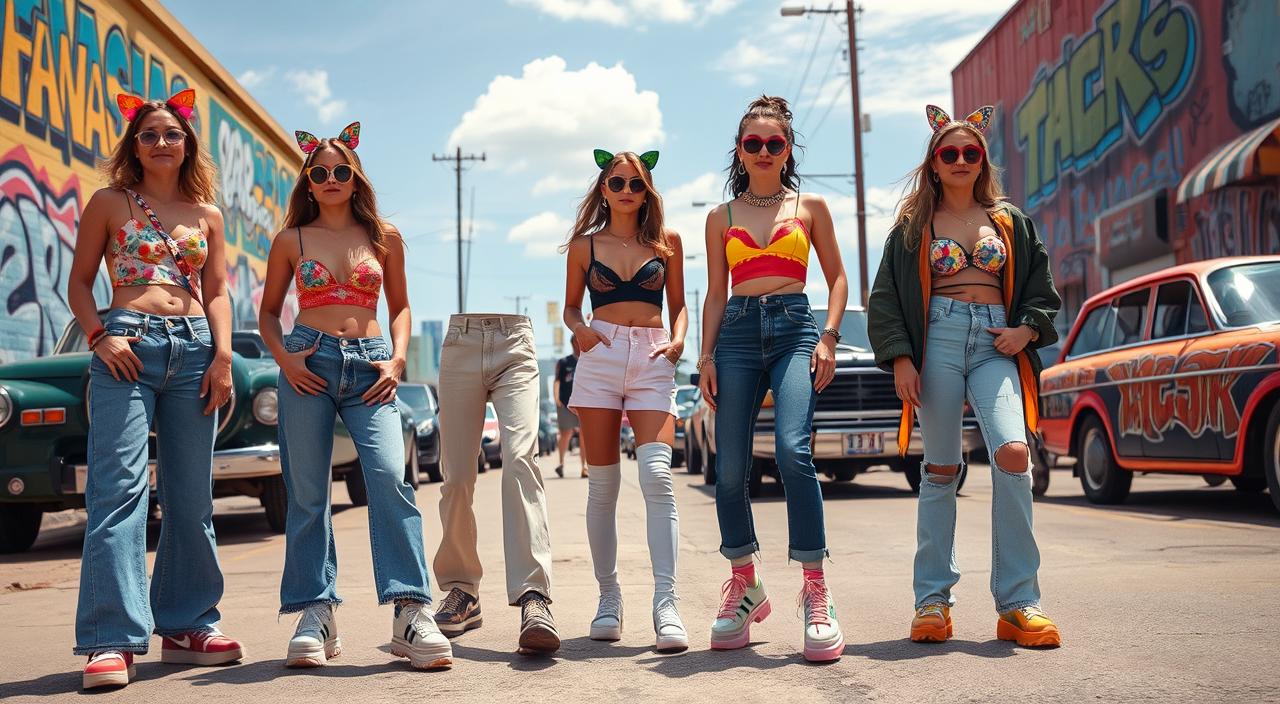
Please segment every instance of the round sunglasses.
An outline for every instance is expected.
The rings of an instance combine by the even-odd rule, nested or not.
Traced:
[[[167,145],[181,145],[185,140],[186,136],[185,132],[177,128],[170,128],[161,132],[154,130],[144,130],[136,134],[136,138],[141,145],[145,147],[154,147],[162,141]]]
[[[939,158],[944,164],[951,165],[956,163],[962,156],[965,163],[971,165],[979,163],[983,159],[984,150],[978,145],[968,145],[962,148],[954,146],[945,146],[938,148],[935,152],[935,156]]]
[[[622,192],[625,186],[630,193],[639,193],[647,190],[644,180],[638,177],[633,177],[629,180],[619,176],[612,176],[606,182],[608,187],[612,192],[617,193]]]
[[[750,154],[756,154],[760,152],[763,147],[770,155],[777,156],[781,154],[787,147],[787,141],[785,137],[779,135],[775,135],[766,139],[758,135],[748,135],[741,140],[741,145],[744,151]]]
[[[353,170],[351,166],[347,164],[341,164],[334,166],[331,171],[328,167],[321,165],[314,165],[306,169],[305,172],[312,183],[316,185],[320,185],[328,181],[331,172],[334,179],[339,183],[345,183],[351,180],[353,176]]]

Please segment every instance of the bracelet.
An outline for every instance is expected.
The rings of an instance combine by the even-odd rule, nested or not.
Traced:
[[[821,331],[821,335],[828,335],[834,338],[836,343],[841,342],[842,336],[838,329],[832,328],[828,328]]]
[[[704,355],[700,356],[696,363],[695,367],[697,371],[701,371],[705,365],[710,364],[714,365],[714,357],[711,355]]]
[[[105,336],[106,332],[105,328],[100,326],[88,335],[87,349],[92,350],[101,339]]]

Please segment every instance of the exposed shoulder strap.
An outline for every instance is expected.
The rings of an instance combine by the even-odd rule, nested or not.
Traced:
[[[595,233],[588,235],[589,241],[591,262],[592,260],[593,264],[596,260],[594,253],[594,239]]]
[[[300,226],[297,226],[296,229],[298,237],[299,250],[300,258],[304,253],[302,235]]]
[[[731,203],[726,202],[726,211],[728,219],[728,224],[731,228],[732,224],[732,216]]]
[[[132,207],[133,207],[132,199],[127,191],[122,191],[122,195],[124,195],[127,204],[129,208],[130,215],[131,220],[134,216]]]
[[[797,190],[796,195],[795,211],[793,217],[798,218],[798,213],[801,197],[801,193]]]

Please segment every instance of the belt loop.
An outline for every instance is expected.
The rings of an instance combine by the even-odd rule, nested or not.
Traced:
[[[460,316],[458,321],[461,332],[465,334],[469,328],[469,319],[464,316]]]
[[[948,315],[952,313],[955,303],[955,299],[944,297],[944,313]]]
[[[504,316],[498,318],[498,324],[500,332],[505,336],[508,332],[508,319]]]

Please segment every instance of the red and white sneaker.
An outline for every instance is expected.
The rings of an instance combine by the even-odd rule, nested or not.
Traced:
[[[215,628],[206,630],[192,631],[181,634],[163,637],[161,662],[173,664],[188,664],[208,666],[219,665],[243,659],[243,649],[240,643],[225,636]]]
[[[102,687],[127,685],[131,679],[136,676],[136,669],[133,663],[133,653],[109,650],[96,653],[90,656],[83,671],[82,687],[87,690]]]

